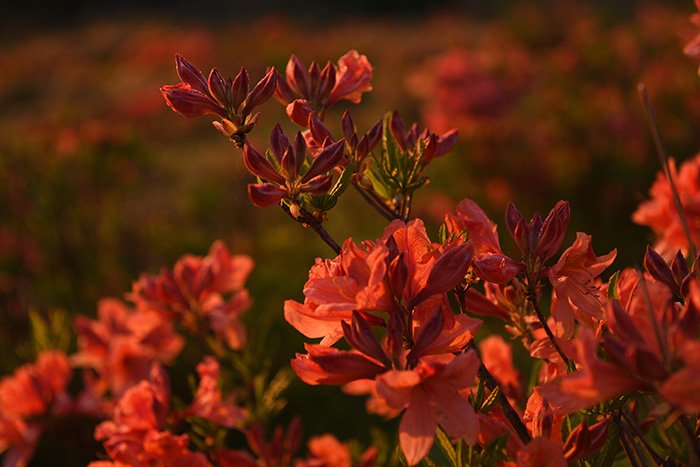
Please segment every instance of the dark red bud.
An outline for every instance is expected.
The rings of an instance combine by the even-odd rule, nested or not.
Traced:
[[[237,112],[241,105],[244,101],[248,95],[249,89],[249,75],[246,69],[242,67],[239,72],[236,76],[233,81],[232,90],[232,106],[233,110]]]
[[[270,181],[282,185],[285,183],[285,179],[272,165],[265,157],[252,147],[249,143],[245,143],[243,150],[244,154],[244,162],[246,166],[251,173],[264,180]]]
[[[197,90],[204,94],[208,94],[208,87],[206,79],[200,70],[189,62],[183,57],[177,53],[176,58],[176,70],[178,75],[183,83],[189,84],[192,88]]]
[[[661,256],[649,246],[647,246],[644,259],[644,266],[653,278],[669,287],[675,295],[680,295],[680,289],[672,270]],[[683,263],[686,263],[683,258]]]
[[[406,132],[404,123],[397,111],[394,111],[390,120],[390,131],[399,147],[405,152],[408,148],[408,142],[406,138]]]
[[[455,287],[465,276],[471,264],[473,252],[472,242],[470,241],[449,249],[442,254],[433,265],[424,288],[413,298],[412,305],[415,306],[431,296],[447,292]]]

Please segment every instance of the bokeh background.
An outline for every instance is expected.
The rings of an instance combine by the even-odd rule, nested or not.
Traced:
[[[571,241],[577,230],[591,233],[598,254],[618,247],[617,266],[639,265],[651,232],[629,220],[637,204],[643,200],[659,166],[636,91],[641,81],[649,88],[669,153],[682,160],[700,151],[700,84],[695,63],[682,54],[682,46],[694,33],[687,17],[695,10],[692,0],[655,2],[490,2],[362,1],[358,2],[292,1],[109,2],[29,0],[0,5],[0,375],[6,374],[28,358],[29,310],[44,315],[54,310],[93,315],[98,298],[123,295],[141,272],[156,273],[185,253],[205,254],[214,239],[223,239],[233,252],[252,254],[257,264],[248,285],[256,303],[243,319],[250,329],[251,341],[277,368],[286,365],[294,352],[302,350],[302,338],[281,318],[284,299],[302,299],[301,289],[314,257],[331,255],[327,247],[277,209],[255,209],[248,200],[245,187],[251,180],[235,147],[213,129],[206,117],[189,121],[167,108],[157,88],[177,82],[173,59],[177,52],[206,71],[215,66],[231,77],[244,65],[257,80],[269,64],[283,70],[291,52],[306,62],[335,60],[351,48],[367,55],[374,68],[374,89],[359,105],[341,104],[326,116],[329,126],[337,132],[342,111],[349,109],[362,132],[393,109],[437,132],[457,126],[462,134],[454,153],[433,162],[428,173],[432,182],[416,196],[414,214],[425,219],[434,234],[443,216],[463,197],[475,199],[499,224],[511,199],[528,216],[537,211],[545,213],[561,198],[572,202]],[[358,437],[357,427],[367,425],[361,400],[339,396],[337,388],[309,388],[298,382],[291,387],[289,414],[300,411],[310,434],[332,430],[341,438]],[[327,228],[338,241],[379,237],[385,223],[350,190],[328,219]],[[279,104],[270,100],[250,140],[262,148],[274,123],[296,132]],[[503,249],[514,251],[501,227]],[[350,413],[356,422],[336,423]]]

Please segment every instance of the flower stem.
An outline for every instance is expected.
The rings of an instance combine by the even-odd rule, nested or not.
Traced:
[[[367,203],[371,206],[382,216],[387,220],[390,221],[394,220],[395,218],[394,214],[388,211],[385,205],[380,200],[376,199],[355,182],[353,182],[352,185]]]
[[[341,248],[325,229],[319,221],[310,213],[302,208],[296,217],[290,212],[290,207],[283,203],[280,206],[288,215],[291,218],[302,225],[310,227],[336,254],[340,254]]]
[[[644,108],[645,114],[655,145],[658,157],[663,168],[671,190],[675,206],[679,216],[684,234],[688,242],[688,251],[690,258],[694,260],[696,256],[696,248],[693,241],[688,224],[687,218],[676,186],[671,172],[668,154],[663,145],[660,131],[655,114],[654,109],[649,97],[646,87],[643,82],[638,85],[638,90]]]
[[[527,291],[527,297],[534,309],[539,321],[548,337],[552,343],[554,347],[568,368],[572,369],[572,362],[565,354],[559,345],[553,333],[549,327],[536,299],[536,293],[532,290]]]
[[[640,441],[647,452],[653,459],[656,464],[661,465],[664,461],[662,457],[657,453],[654,450],[645,439],[643,434],[635,421],[631,417],[627,412],[627,408],[623,408],[620,413],[622,417],[632,429],[637,437]]]
[[[504,416],[523,443],[528,444],[532,439],[527,429],[517,413],[513,408],[502,390],[499,390],[498,398],[497,402]],[[478,372],[480,378],[484,381],[488,389],[493,391],[500,387],[496,380],[482,362]],[[467,344],[467,347],[476,350],[475,343],[473,339]]]

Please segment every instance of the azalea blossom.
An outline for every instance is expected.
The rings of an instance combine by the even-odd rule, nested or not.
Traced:
[[[66,414],[73,409],[72,404],[66,390],[72,372],[66,355],[57,351],[45,351],[38,356],[36,363],[27,364],[19,368],[11,375],[0,380],[0,452],[3,456],[3,465],[26,465],[33,455],[45,426],[50,418]]]
[[[475,412],[464,395],[472,384],[480,364],[474,352],[470,351],[457,357],[446,355],[422,358],[417,367],[411,370],[393,370],[385,373],[377,378],[377,390],[390,406],[397,409],[406,408],[399,429],[399,443],[409,465],[415,465],[429,453],[433,443],[436,427],[439,422],[450,437],[463,439],[469,444],[474,444],[479,430],[479,423]]]
[[[574,318],[580,323],[593,329],[598,321],[602,320],[604,313],[605,297],[600,294],[592,280],[601,274],[614,260],[618,251],[614,250],[605,255],[596,256],[591,245],[591,236],[578,232],[577,237],[573,245],[563,252],[558,262],[549,269],[548,276],[553,287],[552,310],[552,315],[562,326],[565,338],[570,338],[574,331]]]
[[[231,255],[225,245],[218,240],[212,246],[207,256],[203,257],[187,255],[178,260],[172,270],[163,270],[159,276],[145,274],[133,285],[131,297],[138,305],[155,310],[167,318],[177,317],[182,325],[192,332],[211,331],[217,338],[218,342],[224,343],[234,350],[238,350],[245,344],[246,338],[245,328],[237,319],[251,304],[248,292],[244,287],[245,281],[253,267],[253,260],[248,255]]]
[[[171,321],[153,309],[145,308],[134,309],[115,299],[102,299],[98,304],[98,320],[91,320],[81,315],[76,318],[75,327],[78,338],[78,352],[72,356],[73,362],[77,365],[93,369],[99,377],[98,392],[104,393],[108,388],[114,396],[118,397],[127,389],[148,376],[151,366],[154,362],[171,363],[179,353],[184,343],[182,337],[175,332]]]
[[[291,119],[301,126],[307,126],[309,113],[316,112],[321,119],[327,108],[340,100],[347,99],[354,103],[359,103],[364,92],[371,91],[372,67],[366,56],[361,54],[355,50],[351,50],[338,59],[337,66],[328,61],[322,70],[315,61],[307,69],[303,62],[294,54],[290,58],[287,65],[285,77],[278,73],[275,97],[287,107],[287,112]]]
[[[684,232],[682,222],[674,201],[672,191],[665,173],[660,171],[657,176],[649,191],[650,199],[641,203],[633,214],[632,219],[635,223],[648,226],[652,229],[657,239],[654,249],[667,260],[671,259],[679,249],[686,256],[689,250],[688,240]],[[674,159],[669,159],[669,169],[675,183],[690,233],[692,242],[696,245],[700,245],[700,153],[692,158],[683,162],[678,170]]]
[[[324,261],[317,260],[304,287],[305,300],[303,304],[292,301],[285,302],[285,320],[309,338],[323,337],[322,345],[330,345],[342,336],[342,320],[350,321],[353,309],[374,326],[385,323],[391,331],[399,334],[391,337],[399,346],[404,332],[411,333],[415,330],[402,327],[406,313],[415,309],[414,320],[416,325],[436,309],[425,301],[434,296],[440,296],[453,288],[464,276],[469,267],[471,258],[471,243],[454,245],[441,251],[428,238],[422,221],[414,220],[406,224],[396,220],[386,228],[382,237],[378,242],[365,242],[358,247],[350,239],[345,242],[338,258]],[[451,313],[444,314],[446,329],[452,328],[454,322]],[[388,319],[370,313],[372,311],[388,313]]]

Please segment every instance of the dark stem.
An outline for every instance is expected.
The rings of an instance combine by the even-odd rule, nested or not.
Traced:
[[[638,91],[640,95],[649,127],[652,134],[658,157],[663,168],[673,196],[675,206],[681,221],[682,228],[688,242],[688,251],[691,258],[696,258],[696,249],[690,231],[684,209],[671,172],[668,154],[664,146],[652,103],[651,102],[646,87],[643,82],[638,85]]]
[[[352,185],[367,203],[373,207],[378,213],[386,219],[390,221],[395,219],[393,213],[389,212],[384,204],[370,196],[366,191],[355,182],[353,182]]]
[[[517,413],[513,408],[502,390],[500,390],[498,383],[488,370],[483,363],[481,363],[478,374],[489,390],[493,391],[499,388],[498,398],[497,402],[506,419],[517,434],[520,439],[524,444],[528,444],[532,439],[527,429]],[[473,338],[467,345],[467,347],[476,350],[475,344]]]
[[[634,433],[640,441],[648,453],[653,459],[656,464],[661,465],[665,460],[657,453],[654,450],[648,443],[645,439],[643,434],[640,429],[636,423],[627,412],[627,411],[624,407],[621,411],[621,415],[634,432]]]
[[[532,290],[528,290],[527,295],[528,301],[530,302],[534,309],[539,321],[548,337],[552,343],[555,349],[561,357],[568,368],[572,369],[572,363],[568,357],[564,353],[557,342],[556,338],[551,330],[548,325],[545,317],[540,309],[538,302],[537,304],[536,293]]]
[[[700,440],[688,422],[687,418],[682,414],[679,418],[682,429],[682,432],[688,444],[690,465],[695,466],[700,466]]]
[[[300,209],[299,213],[296,217],[290,212],[290,207],[283,203],[280,206],[289,216],[291,218],[302,225],[310,227],[336,254],[340,254],[341,248],[320,223],[313,215],[304,209]]]
[[[613,416],[614,421],[620,431],[619,435],[620,437],[619,439],[623,449],[632,467],[641,467],[640,461],[634,448],[634,441],[630,439],[629,434],[620,419],[620,413],[618,409]]]

